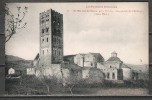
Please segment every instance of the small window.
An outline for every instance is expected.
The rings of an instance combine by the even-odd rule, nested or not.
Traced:
[[[56,50],[54,50],[54,55],[56,55]]]
[[[109,80],[110,76],[110,73],[107,73],[107,77]]]
[[[49,15],[46,15],[46,17],[49,17]]]
[[[60,39],[58,39],[58,42],[60,46]]]
[[[46,32],[50,31],[49,30],[49,28],[46,28]]]
[[[48,39],[47,37],[47,41],[48,43]]]
[[[58,56],[59,52],[57,49],[57,54]]]
[[[91,66],[93,66],[93,63],[91,63]]]
[[[44,22],[44,20],[42,20],[42,25]]]
[[[44,29],[42,29],[42,33],[44,33]]]
[[[58,53],[60,57],[60,50]]]
[[[44,41],[44,39],[42,39],[42,44]]]
[[[115,73],[112,73],[112,78],[115,79]]]
[[[56,49],[56,56],[58,52],[57,51]]]
[[[43,49],[43,53],[44,55],[44,51]]]

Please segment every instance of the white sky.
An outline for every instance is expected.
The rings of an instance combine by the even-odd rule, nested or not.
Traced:
[[[142,59],[143,63],[148,64],[148,3],[10,3],[8,5],[12,12],[12,13],[16,14],[17,8],[15,7],[20,6],[22,7],[27,6],[28,8],[28,12],[24,21],[28,23],[25,29],[22,29],[16,32],[18,33],[12,37],[10,41],[6,43],[6,54],[17,56],[26,59],[30,60],[34,59],[36,55],[39,51],[39,13],[47,10],[51,8],[63,14],[64,28],[64,55],[68,55],[72,54],[94,52],[99,53],[107,60],[111,56],[110,52],[116,51],[118,54],[118,56],[123,62],[133,64],[141,64],[140,59]],[[97,15],[93,12],[72,12],[74,10],[110,10],[114,11],[119,10],[138,10],[143,11],[138,13],[130,12],[112,12],[107,15]],[[86,6],[115,6],[118,8],[86,8]],[[70,12],[67,12],[68,9]]]

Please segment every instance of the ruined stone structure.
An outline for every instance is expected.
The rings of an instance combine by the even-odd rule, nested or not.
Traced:
[[[86,79],[89,80],[89,84],[91,82],[100,82],[98,81],[102,82],[102,81],[105,77],[104,73],[99,69],[97,69],[97,64],[99,63],[103,63],[104,61],[104,59],[100,53],[88,53],[86,54],[80,53],[74,56],[74,62],[76,65],[81,67],[82,73],[82,79]]]
[[[61,80],[65,83],[68,83],[72,81],[75,83],[79,80],[84,79],[88,79],[92,82],[101,82],[105,79],[110,80],[130,80],[131,78],[131,73],[132,73],[130,68],[125,66],[121,60],[117,57],[117,53],[116,52],[112,52],[110,57],[106,62],[100,53],[91,53],[83,54],[81,53],[74,55],[63,56],[63,15],[51,9],[44,12],[40,13],[40,51],[35,58],[33,62],[33,66],[35,67],[35,75],[38,76],[42,75],[49,76],[55,76],[59,79],[63,79]],[[31,70],[30,68],[29,72],[33,71],[33,69]]]
[[[78,66],[85,67],[97,67],[97,63],[100,62],[104,62],[104,58],[102,57],[100,53],[93,53],[81,54],[82,53],[78,54],[74,57],[74,63],[78,65]]]
[[[115,51],[111,53],[111,57],[106,61],[103,63],[99,63],[97,64],[97,68],[101,69],[104,73],[105,75],[105,79],[110,80],[131,80],[132,78],[132,72],[131,68],[130,68],[126,65],[117,57],[117,53]]]
[[[36,76],[38,76],[42,75],[49,76],[53,76],[55,75],[60,78],[62,77],[62,70],[63,54],[63,15],[58,12],[55,11],[51,9],[48,10],[41,13],[40,14],[39,20],[40,24],[40,49],[39,53],[36,57],[33,62],[33,66],[35,66],[36,74],[35,72]]]
[[[40,13],[40,51],[38,55],[35,58],[33,62],[33,64],[35,67],[36,72],[35,75],[39,77],[43,76],[47,76],[49,77],[54,76],[60,80],[64,83],[69,83],[71,79],[74,80],[81,79],[82,73],[80,67],[73,63],[71,58],[68,57],[68,59],[65,58],[65,61],[63,61],[63,15],[58,12],[55,11],[51,9],[44,12]]]

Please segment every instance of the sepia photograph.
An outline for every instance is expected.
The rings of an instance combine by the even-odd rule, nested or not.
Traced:
[[[39,96],[43,95],[52,96],[149,96],[148,92],[149,72],[149,31],[148,6],[147,2],[95,2],[87,2],[67,3],[61,2],[59,3],[6,3],[5,10],[5,56],[6,60],[5,75],[5,87],[6,95],[25,96]]]

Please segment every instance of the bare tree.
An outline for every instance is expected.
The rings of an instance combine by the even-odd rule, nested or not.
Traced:
[[[25,27],[27,24],[27,22],[24,22],[24,19],[26,15],[28,7],[25,6],[24,8],[20,7],[21,6],[17,7],[17,14],[13,14],[7,6],[6,4],[5,9],[5,13],[6,17],[4,18],[6,18],[5,22],[6,20],[5,25],[5,30],[6,28],[5,33],[6,40],[5,38],[5,43],[9,41],[13,35],[17,33],[17,29],[18,30],[25,28]]]
[[[39,69],[38,67],[39,73],[39,78],[42,83],[46,88],[47,92],[48,95],[52,95],[50,94],[54,92],[57,90],[59,90],[61,85],[60,86],[61,81],[59,81],[59,79],[55,76],[54,72],[52,75],[46,73],[46,67],[40,67]],[[56,74],[58,74],[57,72]]]
[[[73,90],[76,85],[80,83],[80,79],[78,78],[79,76],[78,75],[78,71],[75,71],[71,69],[70,72],[70,77],[69,77],[65,79],[66,83],[64,86],[69,90],[71,95],[73,95]]]

